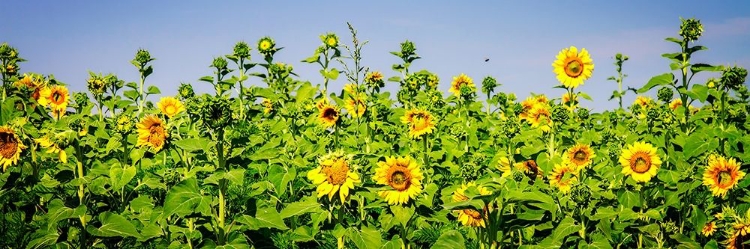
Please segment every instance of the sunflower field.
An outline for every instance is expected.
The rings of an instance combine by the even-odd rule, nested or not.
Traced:
[[[550,81],[558,80],[559,96],[533,95],[523,100],[502,90],[497,79],[461,74],[451,78],[449,89],[439,89],[441,78],[428,70],[409,70],[420,59],[415,44],[407,40],[393,54],[403,61],[381,72],[361,64],[361,49],[368,43],[358,40],[356,30],[350,25],[351,43],[345,44],[336,33],[323,33],[319,47],[299,63],[320,68],[320,78],[301,80],[290,65],[273,60],[283,48],[270,37],[263,37],[255,44],[237,42],[230,54],[214,58],[200,84],[212,84],[215,93],[196,93],[191,84],[181,84],[175,96],[167,96],[148,81],[154,58],[141,48],[131,62],[141,77],[130,83],[111,74],[89,73],[86,92],[70,92],[67,85],[50,75],[23,71],[23,53],[5,42],[0,47],[2,98],[0,117],[0,248],[503,248],[750,248],[750,151],[750,131],[747,70],[737,66],[711,65],[691,60],[694,53],[706,53],[706,47],[696,44],[704,29],[698,19],[681,19],[678,36],[666,38],[676,49],[663,55],[670,68],[638,88],[623,89],[627,55],[614,55],[617,72],[609,72],[614,91],[608,101],[619,101],[619,108],[595,113],[578,102],[592,97],[578,89],[594,72],[595,64],[586,48],[562,47],[558,55],[550,55]],[[341,90],[327,87],[335,79],[349,82]],[[714,74],[705,82],[692,81],[695,74]],[[639,96],[631,105],[621,101],[626,94]],[[382,91],[390,83],[398,92]],[[656,92],[656,100],[644,95]]]

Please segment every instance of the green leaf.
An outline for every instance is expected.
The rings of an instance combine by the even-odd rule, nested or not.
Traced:
[[[147,94],[152,95],[156,94],[160,94],[161,92],[159,88],[155,86],[151,85],[153,86],[149,86],[147,90]]]
[[[719,246],[716,240],[712,240],[710,241],[704,245],[703,249],[718,249],[719,247]]]
[[[696,242],[689,237],[685,235],[681,234],[672,234],[674,235],[670,235],[670,238],[677,240],[681,244],[676,248],[696,249],[701,249],[702,247]]]
[[[125,218],[122,216],[114,213],[108,212],[104,212],[98,217],[102,224],[98,229],[92,226],[87,226],[87,231],[95,236],[106,237],[140,237],[140,235],[137,231],[136,227]]]
[[[134,101],[138,98],[139,94],[140,93],[136,90],[127,90],[123,92],[123,95],[127,98],[133,101]]]
[[[691,70],[694,74],[695,73],[703,71],[715,72],[722,71],[724,67],[720,65],[718,66],[713,66],[708,64],[698,63],[697,64],[693,64],[691,67]]]
[[[593,220],[608,219],[615,218],[618,214],[620,212],[615,211],[613,207],[600,207],[599,209],[598,207],[596,214],[589,219]]]
[[[575,95],[579,96],[584,99],[591,101],[593,101],[592,97],[586,93],[582,92],[578,92],[580,93],[576,93]]]
[[[383,243],[382,238],[380,233],[377,229],[367,226],[363,226],[360,232],[355,227],[349,227],[347,230],[347,237],[360,249],[377,249],[381,248]]]
[[[111,166],[109,174],[112,189],[116,191],[120,191],[122,187],[126,186],[134,177],[136,174],[136,167],[128,167],[123,169],[121,166],[117,165],[118,166]]]
[[[459,232],[455,230],[451,230],[442,234],[434,244],[433,243],[432,249],[455,249],[466,248],[463,236]]]
[[[644,93],[648,91],[657,86],[666,85],[672,84],[674,81],[674,75],[671,73],[666,73],[656,76],[652,77],[643,87],[637,90],[638,93]]]
[[[295,168],[291,168],[287,169],[278,165],[273,165],[269,170],[269,175],[268,180],[273,184],[276,191],[279,195],[283,195],[287,191],[289,182],[297,177],[297,173]]]
[[[302,201],[291,203],[280,212],[280,215],[283,219],[304,214],[322,211],[321,204],[317,202],[316,198],[308,198],[304,201]]]
[[[636,206],[640,206],[642,204],[641,203],[639,195],[632,191],[626,190],[620,190],[618,193],[618,200],[619,202],[624,208],[631,209]]]
[[[694,84],[691,91],[697,98],[696,99],[702,102],[705,102],[708,97],[708,87],[705,86],[700,84]]]
[[[685,145],[683,149],[683,154],[686,160],[692,157],[698,156],[711,149],[718,147],[718,142],[712,137],[707,136],[706,133],[697,132],[690,135],[686,140]]]
[[[577,225],[574,219],[570,217],[565,217],[556,227],[553,232],[551,236],[551,240],[555,242],[562,242],[565,237],[578,231],[581,227]]]
[[[285,224],[282,218],[279,214],[274,208],[270,207],[271,208],[266,208],[258,209],[255,217],[247,215],[243,215],[237,219],[237,222],[244,224],[248,226],[250,230],[257,230],[263,228],[275,228],[281,230],[285,230],[289,229]]]
[[[416,210],[412,207],[405,207],[398,205],[394,205],[389,207],[394,216],[394,220],[402,225],[402,226],[406,226],[409,220],[414,213],[415,211]]]
[[[512,190],[507,195],[508,201],[528,202],[532,205],[554,213],[557,209],[557,205],[555,201],[550,196],[545,194],[538,191],[527,192]]]
[[[188,179],[184,180],[171,188],[167,194],[164,203],[164,212],[166,217],[176,214],[181,217],[194,213],[200,213],[204,215],[211,215],[211,197],[203,196],[199,191],[197,180],[193,178]]]
[[[26,247],[27,249],[31,249],[48,248],[53,245],[55,244],[59,237],[59,234],[55,231],[57,230],[52,230],[50,231],[46,231],[46,233],[41,236],[37,237],[29,242],[29,243]]]
[[[317,92],[317,88],[312,86],[310,82],[304,82],[299,88],[296,92],[296,102],[300,103],[305,100],[310,99],[311,99],[313,95]]]
[[[204,138],[190,138],[174,141],[173,144],[182,149],[189,152],[201,151],[207,152],[214,142],[208,139]]]

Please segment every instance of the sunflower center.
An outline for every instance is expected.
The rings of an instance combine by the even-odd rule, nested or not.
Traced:
[[[264,42],[261,42],[260,47],[262,50],[266,50],[270,48],[270,42],[266,41],[262,41]]]
[[[480,212],[476,210],[472,209],[466,209],[462,210],[464,214],[465,214],[471,217],[476,220],[482,219],[482,216]]]
[[[152,145],[158,146],[162,144],[164,144],[163,143],[165,139],[165,134],[164,127],[158,124],[154,124],[149,128],[150,134],[148,140]]]
[[[55,104],[58,104],[62,102],[63,98],[62,94],[61,94],[57,91],[52,94],[52,99]]]
[[[168,105],[165,109],[167,114],[174,114],[176,112],[176,108],[172,105]]]
[[[406,169],[398,169],[392,173],[389,180],[389,185],[398,191],[403,191],[407,189],[409,187],[411,179],[410,175],[406,172]]]
[[[12,134],[4,132],[3,132],[1,133],[0,134],[0,158],[11,158],[17,151],[18,146],[18,142]]]
[[[414,119],[413,124],[414,130],[421,130],[425,129],[428,125],[427,119],[424,119],[426,118],[420,116]]]
[[[716,182],[718,183],[719,187],[724,188],[729,186],[732,185],[733,179],[732,174],[728,171],[725,170],[718,173],[716,177]]]
[[[583,64],[581,60],[576,58],[569,61],[565,66],[565,71],[568,76],[573,77],[577,77],[581,75],[583,71]]]
[[[584,152],[580,150],[574,153],[574,159],[580,162],[582,162],[586,160],[587,158],[587,153]]]
[[[335,38],[331,37],[327,39],[327,45],[332,46],[336,45],[336,41],[337,42]]]
[[[343,160],[338,160],[331,166],[323,167],[322,172],[327,176],[327,180],[330,184],[337,185],[342,185],[346,181],[349,168],[348,164]]]
[[[323,114],[324,118],[325,118],[329,120],[334,120],[336,119],[338,115],[337,111],[332,108],[328,108],[324,110]]]
[[[647,155],[643,152],[638,152],[631,158],[630,162],[630,166],[633,171],[640,174],[640,173],[644,173],[648,171],[651,167],[651,162],[649,156]]]

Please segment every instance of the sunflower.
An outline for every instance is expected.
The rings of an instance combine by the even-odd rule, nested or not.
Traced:
[[[327,127],[332,127],[336,124],[339,119],[340,111],[338,107],[331,105],[327,104],[323,104],[321,108],[319,108],[319,114],[318,118],[321,123],[322,123],[324,127],[329,128]]]
[[[750,239],[750,212],[749,210],[744,219],[740,218],[733,224],[728,234],[729,239],[726,240],[725,243],[727,245],[726,249],[743,249],[750,248],[750,244],[746,244]]]
[[[67,154],[65,151],[61,142],[64,135],[61,133],[54,135],[54,140],[46,136],[41,138],[35,139],[36,142],[42,147],[47,149],[47,153],[54,154],[58,154],[58,159],[63,163],[67,163]]]
[[[642,107],[643,108],[647,108],[651,106],[654,100],[649,97],[640,95],[638,96],[637,96],[634,102],[634,104],[636,104]]]
[[[401,119],[402,123],[409,125],[409,135],[413,138],[418,138],[424,134],[432,133],[435,128],[435,121],[431,113],[425,110],[414,109],[412,110],[408,110],[405,114]]]
[[[317,197],[320,198],[327,195],[331,201],[338,191],[341,202],[344,203],[351,189],[354,189],[354,184],[357,184],[361,182],[359,176],[351,170],[349,163],[351,156],[345,156],[344,153],[339,151],[330,153],[324,156],[319,159],[319,167],[312,170],[307,173],[307,177],[313,184],[317,185]]]
[[[320,110],[324,108],[329,102],[327,98],[322,98],[316,102],[316,106],[318,110]]]
[[[145,117],[136,125],[138,133],[138,137],[137,146],[143,146],[145,145],[150,147],[156,152],[160,151],[166,142],[169,135],[167,132],[164,122],[161,119],[154,115],[149,115]]]
[[[578,95],[574,94],[566,93],[562,96],[562,103],[565,107],[565,108],[569,110],[573,110],[576,108],[577,108],[578,99]]]
[[[517,168],[521,169],[525,174],[533,179],[534,178],[539,177],[543,175],[543,171],[539,168],[535,161],[531,159],[528,160],[523,162],[517,165]]]
[[[548,107],[540,104],[533,107],[523,118],[527,120],[531,126],[535,128],[539,127],[545,132],[549,132],[551,128],[551,118],[550,120],[551,115],[550,111]]]
[[[349,84],[345,84],[343,88],[344,92],[345,92],[351,95],[355,95],[357,91],[357,85],[352,83],[347,83]]]
[[[9,166],[16,164],[21,155],[22,150],[26,148],[23,144],[14,130],[7,126],[0,126],[0,166],[1,164],[4,172]]]
[[[464,226],[479,227],[485,227],[484,216],[486,216],[488,212],[487,208],[483,208],[482,213],[474,208],[466,208],[468,209],[458,210],[454,212],[458,215],[458,219]],[[467,184],[462,184],[462,186],[453,193],[452,200],[456,202],[466,201],[468,198],[465,194],[465,192],[469,187],[476,186],[480,195],[490,195],[493,193],[485,187],[477,186],[474,182],[470,182]]]
[[[657,149],[650,144],[643,142],[636,142],[633,144],[628,146],[628,148],[623,150],[619,158],[619,162],[623,166],[622,173],[633,178],[637,182],[647,182],[657,174],[658,169],[662,162],[657,154]]]
[[[452,82],[449,91],[450,92],[454,94],[454,96],[460,96],[461,92],[461,87],[464,86],[470,87],[472,89],[476,88],[475,87],[475,86],[472,79],[463,73],[458,76],[454,77]]]
[[[67,107],[70,98],[68,89],[64,86],[56,85],[48,88],[46,88],[40,91],[40,95],[39,104],[46,106],[48,104],[50,105],[51,109],[56,110],[65,110]]]
[[[701,233],[702,234],[707,237],[711,236],[716,230],[716,226],[715,222],[712,221],[707,223],[703,226]]]
[[[265,114],[269,114],[273,109],[273,105],[270,99],[263,99],[262,106],[263,104],[264,108],[263,113]]]
[[[377,193],[387,201],[390,205],[403,204],[407,203],[411,199],[415,199],[422,191],[422,181],[424,177],[420,169],[415,160],[407,156],[408,157],[386,157],[385,161],[378,162],[373,179],[376,183],[383,185],[388,185],[393,190],[382,190]]]
[[[671,101],[669,105],[670,109],[675,110],[680,106],[683,104],[681,99],[673,99],[675,100]]]
[[[497,163],[497,167],[502,173],[501,178],[506,178],[512,176],[513,172],[512,168],[510,164],[510,161],[508,157],[504,157],[500,158],[498,165]]]
[[[273,40],[269,37],[264,37],[260,39],[258,43],[258,48],[259,52],[263,53],[267,53],[271,52],[271,51],[275,45]]]
[[[557,75],[557,79],[566,87],[571,88],[575,88],[583,84],[584,81],[591,77],[594,67],[593,62],[588,52],[585,48],[580,51],[574,46],[569,47],[571,48],[565,48],[559,52],[556,59],[553,63],[553,72]]]
[[[362,117],[366,111],[365,96],[364,94],[360,94],[356,97],[355,97],[347,99],[346,104],[346,108],[349,112],[352,117],[357,118]]]
[[[170,118],[174,118],[173,117],[181,112],[185,111],[184,105],[177,99],[173,97],[164,97],[160,99],[160,100],[157,104],[158,108],[160,109],[161,113],[166,115]]]
[[[556,187],[563,193],[568,193],[571,189],[573,184],[577,182],[578,174],[579,174],[578,167],[570,162],[565,161],[561,164],[556,164],[551,174],[549,182],[551,186]]]
[[[740,170],[740,164],[733,158],[728,159],[722,156],[718,156],[708,162],[708,166],[705,171],[703,177],[703,184],[710,189],[714,196],[719,196],[724,197],[730,189],[734,188],[745,175],[745,173]]]
[[[592,163],[592,158],[596,157],[593,150],[589,145],[583,144],[577,144],[571,148],[566,151],[563,157],[563,160],[571,163],[576,166],[578,170],[584,168]]]

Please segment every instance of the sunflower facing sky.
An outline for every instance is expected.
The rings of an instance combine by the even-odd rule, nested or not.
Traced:
[[[451,83],[451,87],[449,90],[449,92],[453,93],[456,97],[460,96],[461,92],[461,88],[462,86],[466,86],[471,88],[475,88],[475,86],[472,79],[468,76],[467,75],[462,73],[458,76],[454,77],[452,82]]]
[[[376,183],[383,185],[387,185],[390,190],[382,190],[377,193],[391,205],[398,205],[407,203],[408,201],[416,198],[422,191],[422,181],[424,177],[420,169],[415,160],[408,156],[406,157],[386,157],[384,161],[378,162],[373,179]]]
[[[40,95],[39,104],[45,106],[49,104],[52,110],[64,110],[67,108],[70,98],[68,89],[64,86],[58,85],[57,85],[44,89],[40,91]]]
[[[166,129],[164,122],[159,118],[155,115],[149,115],[145,117],[136,125],[138,133],[138,137],[137,146],[148,146],[156,152],[160,151],[164,146],[169,135]]]
[[[567,150],[564,154],[563,160],[572,163],[579,170],[591,165],[592,161],[592,158],[596,157],[593,150],[589,145],[583,144],[578,144]]]
[[[593,62],[588,52],[585,48],[580,51],[574,46],[569,47],[571,48],[565,48],[559,52],[555,60],[552,65],[553,67],[553,72],[557,75],[557,79],[567,88],[575,88],[583,84],[584,81],[591,77],[594,67]]]
[[[22,150],[26,148],[23,144],[14,130],[7,126],[0,126],[0,164],[4,172],[9,166],[16,164],[21,155]]]
[[[626,176],[631,176],[637,182],[649,182],[657,173],[658,169],[662,162],[657,153],[657,149],[649,143],[641,142],[635,142],[634,144],[630,145],[625,149],[624,148],[619,158],[619,162],[623,166],[622,173]]]
[[[487,215],[488,211],[485,207],[481,212],[473,208],[468,208],[466,209],[454,211],[458,217],[458,221],[462,223],[464,226],[477,227],[485,227],[485,223],[484,218]],[[465,194],[465,191],[470,187],[477,185],[473,182],[469,182],[468,184],[464,184],[453,193],[452,198],[453,202],[458,202],[465,201],[469,199]],[[478,189],[480,195],[490,195],[493,193],[488,188],[481,186],[477,186],[477,191]]]
[[[332,152],[320,158],[318,167],[308,172],[307,176],[310,181],[317,186],[317,199],[327,195],[330,201],[338,193],[339,198],[343,204],[349,194],[350,190],[354,189],[354,184],[357,184],[361,182],[359,176],[350,168],[350,156],[345,156],[343,152],[339,151],[340,152]]]
[[[338,107],[324,103],[326,104],[319,105],[319,112],[318,119],[324,127],[328,128],[331,127],[335,126],[337,122],[339,119],[340,114],[340,110]]]
[[[720,197],[724,197],[730,189],[734,188],[745,175],[745,173],[740,170],[740,163],[733,158],[728,159],[722,156],[718,156],[709,161],[708,165],[703,175],[703,184],[709,188],[714,196]]]
[[[578,181],[578,177],[579,171],[577,166],[567,161],[563,161],[563,164],[556,164],[551,174],[549,182],[551,186],[558,188],[562,193],[567,193],[571,191],[572,185]]]
[[[435,128],[435,120],[431,113],[425,110],[414,109],[406,111],[405,115],[401,119],[402,123],[407,124],[409,128],[409,136],[413,138],[418,138],[424,134],[432,133]]]
[[[170,118],[174,118],[173,117],[181,112],[185,111],[184,105],[177,99],[173,97],[164,97],[160,99],[160,100],[157,104],[158,107],[162,114],[164,114]]]

